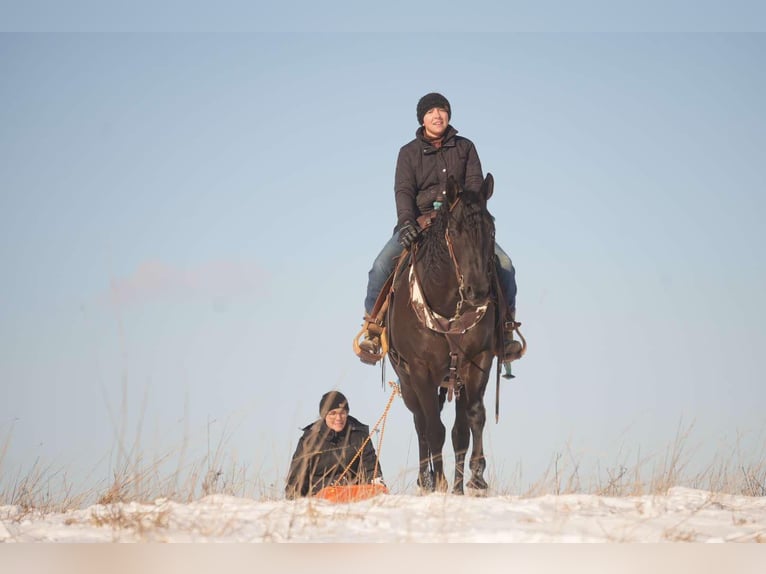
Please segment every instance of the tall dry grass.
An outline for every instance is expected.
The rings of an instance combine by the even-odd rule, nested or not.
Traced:
[[[110,476],[91,485],[79,486],[71,483],[65,469],[37,460],[30,468],[10,470],[4,467],[11,436],[4,437],[0,454],[0,506],[11,506],[22,512],[63,512],[96,503],[104,505],[121,502],[152,502],[158,499],[189,502],[211,494],[220,494],[260,500],[282,499],[286,468],[276,471],[277,476],[266,477],[262,466],[254,466],[237,458],[227,447],[233,432],[227,425],[217,438],[213,438],[208,424],[202,453],[191,448],[192,439],[185,437],[178,446],[158,455],[146,456],[140,445],[141,432],[137,431],[131,441],[124,440],[124,427],[113,453],[114,461]],[[581,458],[568,443],[560,452],[553,453],[549,465],[542,475],[527,483],[523,482],[520,466],[510,471],[500,468],[492,471],[489,480],[491,487],[490,495],[511,495],[529,498],[546,495],[585,494],[619,497],[666,493],[670,487],[685,486],[713,492],[766,497],[766,446],[758,453],[743,452],[739,435],[735,445],[724,445],[712,460],[702,461],[693,446],[693,426],[681,426],[664,451],[646,455],[639,450],[635,454],[627,449],[605,467],[599,460],[594,469],[585,468]],[[385,478],[392,493],[416,493],[417,489],[415,482],[416,468],[408,468],[397,476]]]
[[[738,435],[736,445],[725,445],[709,460],[705,460],[693,446],[694,433],[692,425],[679,425],[676,435],[660,453],[647,454],[621,449],[617,460],[604,467],[599,459],[593,469],[584,469],[582,460],[568,443],[562,451],[555,452],[543,474],[529,484],[522,484],[520,468],[509,474],[512,482],[502,488],[502,493],[533,497],[551,494],[590,494],[619,497],[667,493],[671,487],[683,486],[712,492],[753,496],[766,496],[766,443],[755,453],[744,452],[741,446],[742,436]],[[494,484],[505,484],[497,474],[491,478]]]

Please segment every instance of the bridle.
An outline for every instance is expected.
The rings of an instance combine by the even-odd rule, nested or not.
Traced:
[[[456,277],[458,285],[459,300],[456,306],[456,315],[460,315],[463,305],[466,301],[465,294],[465,287],[464,276],[460,269],[460,265],[455,254],[454,244],[450,234],[450,229],[448,224],[445,229],[445,240]],[[457,200],[450,206],[449,211],[450,216],[457,205],[461,202],[462,198],[458,196]],[[486,299],[478,306],[486,306],[492,296],[488,294]]]
[[[449,225],[447,225],[444,232],[449,255],[458,285],[459,300],[456,305],[455,312],[451,318],[444,317],[435,312],[426,301],[414,263],[410,266],[409,275],[410,290],[412,307],[420,321],[430,329],[441,334],[450,335],[462,334],[480,322],[484,316],[491,301],[491,297],[489,293],[486,299],[479,304],[466,304],[464,275],[461,271],[459,262],[455,254],[455,247],[451,237]],[[449,208],[449,217],[453,211],[462,198],[458,198]]]

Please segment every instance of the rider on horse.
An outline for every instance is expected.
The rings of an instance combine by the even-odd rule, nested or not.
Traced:
[[[474,144],[466,138],[457,135],[457,130],[450,124],[451,107],[447,99],[439,93],[429,93],[422,97],[417,104],[417,117],[419,125],[415,138],[400,149],[395,172],[395,198],[397,214],[397,224],[391,237],[378,255],[369,271],[367,293],[365,301],[364,338],[359,344],[361,361],[372,365],[379,360],[381,348],[381,326],[377,318],[371,315],[383,287],[394,270],[397,259],[404,249],[409,249],[422,230],[417,219],[437,209],[445,193],[448,176],[453,176],[459,184],[467,190],[478,191],[484,179],[480,161]],[[506,306],[504,329],[505,348],[503,360],[508,361],[519,358],[518,348],[514,342],[516,291],[515,272],[510,257],[495,243],[498,276]]]

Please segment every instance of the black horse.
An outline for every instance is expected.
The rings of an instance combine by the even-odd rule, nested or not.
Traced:
[[[450,176],[442,205],[432,213],[431,222],[413,247],[410,267],[397,273],[387,317],[389,354],[392,365],[400,379],[403,400],[413,416],[418,439],[420,461],[418,483],[423,491],[447,491],[442,456],[446,430],[439,416],[446,397],[455,398],[456,415],[452,435],[456,466],[453,492],[462,494],[465,459],[471,437],[473,442],[469,465],[472,475],[466,487],[483,492],[488,486],[483,476],[486,465],[483,449],[483,432],[486,416],[483,400],[498,341],[494,241],[495,233],[494,220],[486,207],[493,190],[493,176],[488,173],[479,192],[464,190]]]

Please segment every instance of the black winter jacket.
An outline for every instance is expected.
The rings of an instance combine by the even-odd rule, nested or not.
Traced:
[[[395,197],[397,213],[397,227],[401,227],[407,221],[416,221],[418,216],[433,210],[433,202],[439,199],[446,189],[447,178],[451,175],[467,190],[479,191],[483,178],[480,160],[474,144],[469,140],[457,135],[458,131],[449,124],[443,138],[441,147],[436,148],[425,138],[423,126],[417,130],[415,139],[400,148],[395,172]]]
[[[369,428],[352,416],[348,416],[346,426],[339,434],[329,428],[322,418],[303,428],[303,434],[299,440],[291,462],[286,483],[285,494],[288,499],[316,494],[323,488],[334,484],[347,467],[369,435]],[[366,444],[362,452],[344,477],[341,484],[360,484],[372,482],[373,478],[382,478],[380,465],[375,473],[376,455],[371,439]]]

